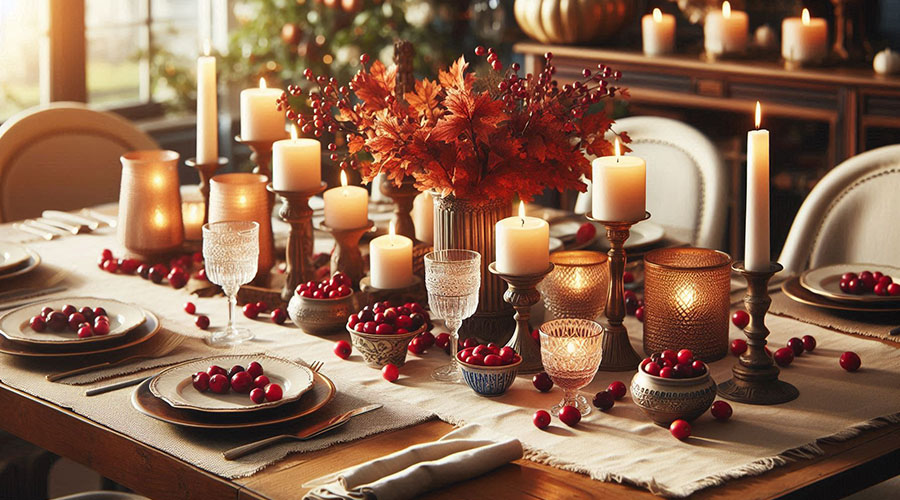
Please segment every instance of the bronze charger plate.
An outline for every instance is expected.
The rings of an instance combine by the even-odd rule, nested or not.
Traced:
[[[336,388],[330,379],[318,372],[314,372],[314,386],[302,396],[299,400],[269,409],[250,413],[208,413],[192,410],[175,408],[153,395],[149,388],[150,379],[146,380],[137,387],[132,394],[132,404],[136,410],[152,418],[176,425],[188,427],[210,429],[232,429],[264,426],[286,422],[308,415],[320,409],[333,399],[336,393]]]
[[[817,307],[842,311],[869,312],[900,312],[900,304],[882,303],[848,303],[830,299],[819,295],[803,287],[798,276],[794,276],[783,282],[781,287],[786,296],[797,302]]]

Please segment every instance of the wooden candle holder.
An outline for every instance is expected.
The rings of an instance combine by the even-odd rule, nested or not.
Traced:
[[[489,271],[503,279],[509,285],[503,296],[504,301],[512,305],[515,310],[514,318],[516,322],[515,332],[505,346],[511,347],[522,357],[523,361],[519,368],[519,373],[535,373],[543,370],[540,347],[539,343],[535,341],[531,335],[532,330],[529,323],[531,307],[541,299],[541,294],[536,287],[554,268],[554,264],[550,263],[548,268],[543,272],[526,275],[513,275],[501,273],[496,269],[496,263],[492,262],[489,266]]]
[[[331,234],[337,243],[331,255],[330,267],[332,274],[338,271],[343,272],[355,283],[359,283],[365,274],[365,264],[359,246],[359,242],[363,234],[371,230],[374,226],[374,221],[368,220],[367,225],[358,228],[346,229],[335,229],[328,226],[323,221],[318,225],[318,229]]]
[[[415,187],[413,178],[406,177],[400,186],[395,185],[391,180],[386,180],[380,186],[382,194],[391,198],[394,203],[394,211],[392,221],[394,224],[396,234],[405,236],[416,242],[414,223],[411,214],[413,204],[415,197],[420,193]]]
[[[299,283],[313,279],[315,271],[312,261],[314,250],[314,236],[312,222],[313,211],[309,206],[308,202],[311,197],[323,192],[327,186],[323,181],[319,187],[313,190],[302,192],[275,190],[270,183],[267,187],[270,193],[279,195],[282,199],[283,203],[279,211],[279,216],[292,227],[287,241],[285,258],[286,262],[285,283],[281,294],[282,300],[289,301]]]
[[[213,163],[200,164],[196,162],[196,158],[189,158],[184,162],[188,167],[196,169],[200,177],[200,181],[198,185],[204,202],[204,224],[209,222],[209,208],[210,180],[215,174],[220,169],[227,165],[229,159],[220,157],[217,162]]]
[[[411,283],[404,288],[385,289],[374,287],[371,283],[369,275],[364,277],[359,281],[360,291],[368,295],[367,305],[371,305],[376,302],[387,301],[398,304],[402,304],[408,302],[422,302],[424,297],[427,297],[424,288],[423,279],[413,274]]]

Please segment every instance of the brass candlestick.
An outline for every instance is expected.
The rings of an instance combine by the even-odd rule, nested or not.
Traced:
[[[281,294],[282,298],[287,302],[293,296],[295,289],[299,283],[311,280],[314,276],[315,269],[312,262],[313,254],[314,236],[312,222],[313,211],[308,204],[309,198],[323,192],[327,186],[323,181],[319,187],[313,190],[302,192],[275,190],[270,183],[267,187],[270,193],[277,194],[282,198],[283,202],[278,215],[291,226],[286,248],[286,275],[285,284]]]
[[[330,265],[332,274],[339,271],[347,275],[354,283],[358,283],[365,274],[364,261],[359,246],[359,242],[363,234],[371,230],[374,225],[374,221],[368,220],[366,225],[358,228],[346,229],[337,229],[329,227],[323,221],[317,226],[320,230],[330,233],[335,240],[336,245],[331,255]]]
[[[197,170],[200,178],[199,187],[204,203],[204,216],[203,223],[209,222],[209,206],[210,180],[218,170],[227,165],[229,159],[221,157],[214,163],[197,164],[196,158],[190,158],[185,161],[186,166]]]
[[[503,296],[504,301],[512,305],[515,310],[514,318],[516,322],[515,332],[505,346],[513,347],[523,360],[519,369],[519,373],[535,373],[543,370],[540,347],[539,343],[533,339],[529,322],[530,316],[530,308],[541,299],[541,294],[536,287],[554,268],[554,264],[550,262],[548,268],[543,272],[526,275],[512,275],[499,272],[496,268],[496,262],[492,262],[489,266],[489,271],[506,281],[508,287]]]
[[[779,370],[775,365],[773,359],[765,352],[766,338],[770,332],[765,325],[765,315],[771,303],[771,299],[768,293],[768,283],[772,276],[784,268],[777,262],[770,263],[769,269],[762,271],[751,271],[746,269],[743,262],[737,262],[731,267],[746,278],[748,287],[744,300],[745,308],[750,316],[750,323],[743,329],[748,341],[748,349],[733,367],[733,378],[718,385],[718,394],[723,397],[735,401],[752,404],[767,405],[779,404],[790,401],[798,397],[799,393],[798,389],[792,385],[778,379]]]
[[[641,359],[631,345],[623,321],[625,316],[623,275],[626,262],[626,253],[623,245],[630,235],[630,227],[637,223],[650,218],[650,213],[646,211],[644,217],[638,220],[628,221],[609,221],[597,220],[590,215],[586,215],[588,220],[602,224],[606,227],[608,239],[611,247],[608,252],[609,282],[605,312],[607,322],[602,340],[602,357],[599,369],[606,371],[627,371],[636,369]]]
[[[400,186],[395,185],[393,181],[386,179],[380,186],[382,194],[391,198],[394,203],[394,211],[392,221],[394,224],[396,234],[402,235],[416,241],[414,223],[410,214],[415,197],[420,193],[414,186],[414,180],[410,177],[406,177]]]

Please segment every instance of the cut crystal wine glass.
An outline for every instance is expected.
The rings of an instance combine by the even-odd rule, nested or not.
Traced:
[[[443,382],[459,382],[461,378],[456,360],[458,345],[458,332],[463,320],[474,314],[478,304],[481,281],[481,255],[475,251],[455,249],[448,249],[429,253],[424,256],[425,270],[425,280],[429,303],[432,313],[438,317],[443,318],[450,332],[451,340],[451,364],[437,368],[432,374],[433,379]]]
[[[544,323],[539,330],[542,363],[546,372],[554,382],[564,390],[564,397],[562,401],[551,408],[551,414],[557,417],[561,408],[567,405],[575,406],[584,415],[591,413],[591,406],[585,397],[576,393],[579,389],[590,383],[599,368],[602,352],[601,346],[603,329],[601,325],[591,320],[572,318],[555,320]]]
[[[248,329],[234,327],[234,313],[237,292],[240,286],[251,281],[256,276],[259,252],[259,224],[251,221],[223,221],[203,225],[203,254],[207,276],[210,281],[221,286],[228,300],[228,322],[226,327],[213,329],[207,341],[212,346],[231,346],[252,339],[253,335]]]

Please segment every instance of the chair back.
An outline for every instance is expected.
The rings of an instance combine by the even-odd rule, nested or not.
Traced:
[[[900,207],[895,198],[900,189],[900,144],[871,150],[848,159],[829,171],[811,191],[801,206],[791,227],[779,260],[786,272],[797,273],[813,267],[846,262],[870,263],[900,266],[900,231],[896,228],[900,219]]]
[[[155,141],[128,121],[114,114],[92,110],[80,103],[60,102],[25,110],[4,122],[0,128],[0,222],[37,216],[45,209],[69,210],[101,203],[115,201],[118,197],[121,173],[119,158],[126,151],[159,148]]]

